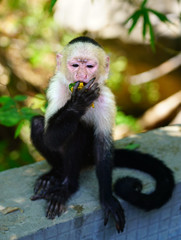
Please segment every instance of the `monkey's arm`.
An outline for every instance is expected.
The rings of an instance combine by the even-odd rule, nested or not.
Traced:
[[[75,132],[77,128],[80,119],[85,113],[87,109],[96,98],[98,98],[99,94],[99,88],[97,87],[97,83],[96,83],[92,85],[92,84],[94,80],[92,80],[87,83],[85,87],[79,91],[78,90],[79,82],[77,82],[75,86],[70,100],[68,100],[66,104],[60,109],[49,119],[47,128],[44,135],[45,144],[55,150],[62,144],[67,142],[70,138]]]
[[[114,218],[116,223],[116,227],[118,232],[123,231],[125,223],[125,219],[124,212],[119,202],[112,194],[112,155],[113,157],[112,148],[112,139],[110,135],[108,136],[103,135],[105,134],[98,134],[100,135],[96,136],[94,149],[95,153],[96,161],[96,171],[99,184],[99,187],[100,201],[104,211],[105,216],[104,219],[104,225],[106,225],[108,221],[109,215],[112,214]]]

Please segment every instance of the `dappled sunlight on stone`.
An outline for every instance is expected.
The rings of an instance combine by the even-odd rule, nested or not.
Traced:
[[[4,209],[5,207],[6,206],[0,205],[0,211]]]
[[[16,199],[15,197],[14,202],[18,203],[22,203],[26,201],[28,199],[21,197],[17,198]]]

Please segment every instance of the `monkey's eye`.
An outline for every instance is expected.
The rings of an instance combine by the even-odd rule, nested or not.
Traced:
[[[76,68],[80,65],[77,64],[73,64],[71,65]]]
[[[93,68],[95,66],[91,65],[87,65],[88,68]]]

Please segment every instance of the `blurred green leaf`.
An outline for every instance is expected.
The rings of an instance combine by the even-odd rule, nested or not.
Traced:
[[[166,15],[159,12],[155,10],[150,8],[146,8],[147,0],[145,0],[141,3],[140,8],[141,9],[136,10],[125,22],[125,24],[132,20],[132,23],[128,30],[129,35],[135,27],[138,21],[142,16],[143,20],[143,24],[142,35],[144,40],[147,32],[147,30],[149,30],[150,42],[151,47],[154,52],[155,50],[155,40],[153,27],[150,20],[149,15],[149,13],[151,13],[157,16],[160,20],[161,21],[165,23],[166,22],[171,22],[167,17]]]
[[[22,1],[20,0],[8,0],[8,6],[12,9],[17,9],[17,8],[22,6]]]
[[[16,125],[21,119],[21,118],[16,108],[12,108],[4,110],[3,108],[0,108],[0,124],[5,125],[5,126],[10,127]]]
[[[23,95],[16,95],[14,98],[15,101],[23,101],[27,99],[27,96]]]
[[[14,137],[17,138],[20,134],[22,128],[24,124],[24,121],[20,121],[20,122],[17,126],[17,128],[16,128]]]
[[[145,39],[147,28],[147,21],[146,12],[144,12],[143,15],[144,20],[143,21],[143,28],[142,33],[143,35],[143,39]]]
[[[28,107],[21,107],[18,105],[20,101],[24,101],[27,97],[23,95],[18,95],[13,98],[12,98],[8,96],[4,96],[0,97],[0,105],[1,103],[0,110],[0,124],[1,124],[8,127],[16,126],[14,125],[20,124],[19,122],[23,120],[31,120],[32,117],[37,114],[35,111]],[[16,133],[15,134],[17,137],[19,129],[21,125],[20,125]]]
[[[125,22],[125,25],[128,21],[132,20],[132,24],[128,31],[129,35],[131,33],[135,26],[138,20],[141,15],[141,11],[139,10],[138,10],[130,16]]]
[[[134,150],[140,147],[140,144],[131,143],[129,144],[124,148],[130,150]]]
[[[138,20],[142,13],[139,9],[138,11],[136,11],[132,18],[132,24],[130,28],[129,29],[129,35],[131,33],[137,23]]]
[[[150,43],[153,51],[155,51],[155,44],[154,35],[154,31],[151,23],[147,12],[147,20],[149,28],[150,38]]]
[[[140,8],[141,6],[141,8],[145,8],[145,6],[147,2],[147,0],[144,0],[141,4]]]
[[[11,97],[7,96],[1,96],[0,99],[0,104],[5,105],[9,105],[7,106],[14,105],[15,105],[15,102]]]
[[[160,21],[165,22],[171,22],[167,17],[167,16],[155,10],[148,8],[147,9],[147,10],[157,16],[160,20]]]
[[[127,115],[119,109],[121,108],[119,107],[117,108],[116,119],[116,125],[122,125],[120,124],[126,125],[132,129],[132,130],[136,132],[140,130],[140,127],[137,122],[137,119],[132,116],[128,115]]]
[[[49,11],[52,12],[54,6],[57,1],[58,0],[51,0]]]
[[[28,120],[31,120],[32,117],[38,114],[30,108],[26,107],[22,107],[24,108],[21,108],[20,113],[21,111],[22,119]]]

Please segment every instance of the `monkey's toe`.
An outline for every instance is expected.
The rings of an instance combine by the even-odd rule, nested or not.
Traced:
[[[66,209],[64,201],[61,197],[56,194],[52,195],[52,198],[48,203],[47,209],[46,216],[48,219],[54,219],[57,215],[58,217],[60,216],[64,213]]]
[[[118,233],[123,232],[125,224],[125,218],[124,211],[119,202],[116,198],[112,197],[108,202],[104,202],[103,205],[105,217],[104,218],[104,225],[106,225],[108,221],[109,216],[111,213],[115,221],[115,225],[118,232]]]

